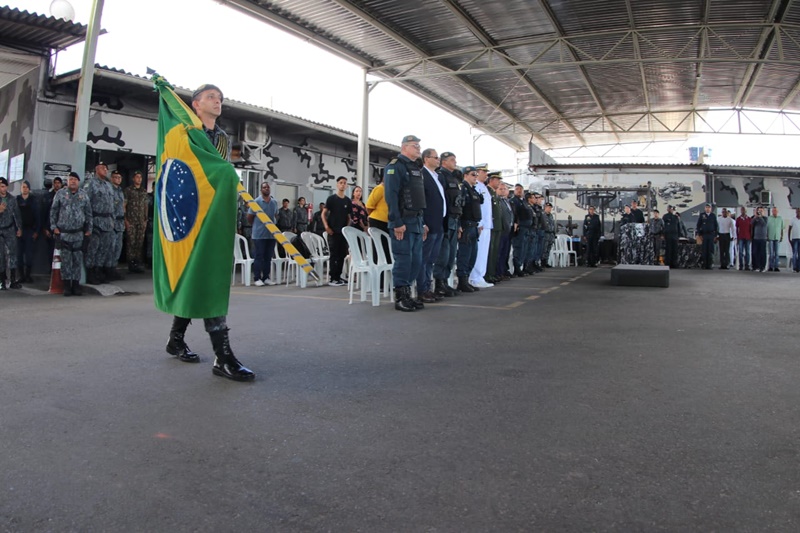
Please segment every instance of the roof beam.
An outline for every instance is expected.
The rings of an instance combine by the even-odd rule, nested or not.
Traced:
[[[527,77],[526,73],[519,64],[506,55],[506,54],[494,39],[489,36],[484,29],[479,26],[472,18],[469,14],[451,0],[440,0],[486,47],[491,47],[502,53],[499,55],[508,65],[520,67],[519,69],[513,71],[517,78],[557,117],[562,120],[565,125],[583,145],[585,141],[578,130],[568,121],[564,119],[560,111],[538,87]]]
[[[589,77],[585,66],[579,65],[578,70],[585,84],[601,115],[605,118],[606,112],[604,105],[600,99],[596,89],[592,83]],[[563,38],[566,34],[563,28],[559,22],[547,0],[540,0],[540,4],[547,16],[549,22],[556,32],[558,36]],[[569,52],[575,62],[579,59],[576,52],[572,47],[568,47]],[[615,132],[615,129],[612,123],[612,131]]]
[[[429,54],[404,36],[389,27],[359,7],[355,5],[348,0],[329,0],[335,4],[368,23],[418,56],[427,60],[437,65],[437,67],[448,73],[452,73],[454,70],[445,65],[429,58]],[[496,102],[493,98],[467,83],[463,83],[463,87],[489,105],[513,121],[519,120],[514,114],[502,107],[501,103]],[[522,126],[529,134],[535,134],[532,128],[523,123]],[[541,140],[546,147],[551,145],[543,137]],[[479,128],[481,124],[472,124]]]
[[[703,67],[705,55],[709,45],[708,36],[708,30],[706,27],[700,35],[700,45],[698,53],[698,62],[695,71],[695,87],[694,87],[691,107],[694,109],[698,107],[701,88]],[[703,13],[701,23],[706,26],[710,18],[711,6],[711,0],[704,0]]]
[[[776,25],[762,30],[756,50],[757,50],[761,59],[766,59],[779,36],[781,29],[779,25],[785,14],[791,6],[793,0],[773,0],[766,18],[767,21]],[[756,84],[758,78],[763,68],[763,63],[754,65],[752,64],[748,66],[740,86],[733,103],[734,107],[745,106]]]

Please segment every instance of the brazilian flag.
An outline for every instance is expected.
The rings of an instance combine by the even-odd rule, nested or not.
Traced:
[[[159,172],[154,188],[154,201],[153,275],[155,306],[163,312],[186,318],[208,318],[226,315],[228,311],[236,222],[238,176],[234,168],[217,150],[208,138],[198,117],[176,94],[171,86],[157,74],[152,78],[160,95],[158,126],[157,161]]]

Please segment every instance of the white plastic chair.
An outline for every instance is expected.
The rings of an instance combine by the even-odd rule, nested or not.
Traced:
[[[394,297],[392,293],[393,287],[392,271],[394,259],[391,247],[391,240],[389,234],[384,231],[377,228],[369,227],[368,232],[372,240],[373,249],[376,250],[377,260],[374,264],[379,280],[382,272],[383,276],[383,285],[381,288],[383,296],[388,296],[392,302]],[[383,242],[386,241],[392,261],[390,263],[386,256]]]
[[[231,285],[235,285],[236,266],[241,264],[241,275],[243,285],[250,286],[251,282],[251,268],[254,260],[250,255],[249,246],[246,238],[237,234],[235,235],[234,260]]]
[[[566,267],[571,265],[571,257],[574,257],[575,261],[575,266],[577,266],[577,253],[572,250],[572,243],[571,239],[568,235],[558,234],[556,237],[551,255],[557,262],[560,267]]]
[[[286,286],[288,287],[291,282],[295,281],[297,286],[303,288],[307,287],[308,276],[304,270],[300,268],[296,261],[287,256],[285,266],[285,276]],[[286,239],[291,242],[297,236],[292,232],[286,231],[282,233]]]
[[[370,251],[372,244],[372,239],[364,232],[352,227],[344,227],[342,232],[350,248],[350,263],[348,273],[349,304],[353,304],[353,290],[360,282],[360,301],[366,301],[366,295],[368,291],[372,291],[372,306],[380,306],[380,275],[372,260]]]
[[[327,278],[330,274],[330,255],[325,252],[325,240],[320,236],[311,232],[302,232],[301,238],[308,248],[311,253],[311,258],[314,263],[314,268],[321,282]]]

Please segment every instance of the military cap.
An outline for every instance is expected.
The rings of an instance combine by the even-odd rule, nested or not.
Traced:
[[[0,177],[0,184],[8,186],[8,182],[6,178],[2,177]]]
[[[419,142],[422,140],[421,139],[414,135],[406,135],[402,140],[402,144],[414,142]]]
[[[477,168],[473,166],[468,166],[463,168],[463,174],[468,174],[472,172],[477,171]]]
[[[81,179],[79,174],[73,171],[69,173],[68,177],[77,179],[80,181]]]
[[[220,100],[223,101],[223,94],[221,90],[216,85],[210,84],[203,84],[194,91],[192,95],[192,101],[197,100],[202,93],[209,90],[217,90],[220,94]]]
[[[493,171],[488,174],[488,178],[491,179],[495,178],[500,179],[501,179],[501,172],[499,171]]]
[[[550,206],[548,207],[553,207],[553,204],[550,202],[546,202],[545,205],[545,207]]]
[[[486,163],[482,163],[474,165],[477,170],[488,172],[488,164]]]
[[[705,206],[706,207],[712,207],[714,206],[710,203],[706,203]]]
[[[534,193],[533,193],[529,191],[524,193],[524,198],[527,199],[534,196]]]
[[[668,205],[668,210],[672,210],[676,208],[675,207],[674,205]]]
[[[450,157],[454,157],[455,155],[454,153],[450,152],[445,152],[440,155],[440,160],[443,160]]]

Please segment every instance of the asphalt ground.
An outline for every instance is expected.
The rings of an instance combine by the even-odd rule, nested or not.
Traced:
[[[345,287],[233,287],[229,318],[234,352],[259,375],[254,383],[235,383],[211,375],[211,345],[199,322],[191,326],[186,340],[203,357],[200,364],[182,363],[163,352],[171,318],[154,310],[147,277],[136,275],[121,283],[128,296],[65,298],[34,289],[0,292],[0,481],[0,531],[797,531],[800,524],[798,290],[800,274],[673,270],[670,289],[611,287],[609,270],[574,267],[515,280],[412,313],[397,313],[390,304],[348,303]]]

